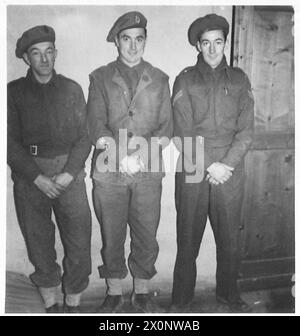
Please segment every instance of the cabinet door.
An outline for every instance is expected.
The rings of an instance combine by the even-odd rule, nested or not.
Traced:
[[[242,68],[249,75],[255,100],[255,135],[253,145],[246,158],[246,170],[247,176],[242,218],[243,222],[243,256],[240,273],[240,285],[243,290],[291,286],[294,269],[295,239],[294,220],[294,50],[293,21],[294,13],[292,7],[284,6],[236,6],[234,10],[234,22],[233,65]]]

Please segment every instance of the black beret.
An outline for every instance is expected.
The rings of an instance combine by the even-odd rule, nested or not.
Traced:
[[[188,30],[188,39],[190,44],[194,46],[195,46],[203,33],[207,31],[216,30],[222,30],[224,33],[226,38],[227,37],[229,30],[229,25],[227,21],[224,17],[214,14],[209,14],[207,15],[199,18],[194,21],[190,26]]]
[[[17,42],[16,47],[15,53],[17,58],[22,58],[24,53],[28,50],[28,48],[34,44],[42,42],[55,42],[55,32],[53,28],[45,25],[40,25],[42,26],[36,26],[24,32]]]
[[[147,23],[147,19],[145,17],[142,13],[135,11],[131,11],[133,12],[128,12],[118,18],[111,29],[110,30],[107,37],[107,42],[114,42],[115,40],[115,36],[120,32],[123,30],[131,28],[146,28]]]

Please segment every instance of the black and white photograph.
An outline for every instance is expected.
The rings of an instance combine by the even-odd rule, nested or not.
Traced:
[[[296,246],[295,221],[295,43],[295,6],[291,3],[217,4],[197,1],[104,3],[95,1],[90,3],[6,3],[1,7],[6,18],[5,47],[6,83],[3,77],[3,151],[3,182],[6,186],[2,224],[5,244],[3,262],[4,295],[2,305],[4,315],[83,315],[120,316],[126,314],[137,316],[268,315],[295,315],[295,250]],[[108,324],[100,330],[109,330]]]

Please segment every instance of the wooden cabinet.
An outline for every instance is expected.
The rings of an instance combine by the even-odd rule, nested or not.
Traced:
[[[234,66],[239,66],[247,73],[250,79],[255,100],[255,138],[251,149],[246,158],[246,170],[247,176],[242,218],[243,222],[243,259],[240,272],[240,283],[241,289],[253,289],[291,286],[294,269],[295,241],[294,194],[295,190],[294,179],[294,120],[295,116],[294,99],[294,38],[293,34],[294,24],[293,20],[294,16],[293,8],[286,6],[236,6],[234,10],[234,34],[232,62]]]

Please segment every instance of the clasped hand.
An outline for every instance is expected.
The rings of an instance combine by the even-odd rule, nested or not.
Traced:
[[[51,178],[41,174],[34,180],[34,184],[48,197],[52,199],[59,197],[62,192],[65,191],[70,184],[73,180],[73,176],[70,174],[66,172],[55,175]]]
[[[145,167],[144,163],[143,162],[138,155],[127,155],[121,160],[119,170],[122,173],[130,175],[128,176],[132,176],[136,173],[144,169]],[[109,138],[107,137],[102,137],[100,138],[99,138],[96,144],[96,148],[98,149],[107,150],[109,146]],[[134,143],[134,138],[131,138],[129,141],[128,147],[130,147],[130,143]]]
[[[214,163],[210,165],[207,169],[208,175],[207,173],[206,180],[215,185],[222,184],[224,183],[232,176],[234,168],[231,167],[223,163],[219,162],[214,162]]]
[[[145,168],[144,164],[138,155],[131,155],[129,156],[125,156],[122,160],[120,164],[120,169],[119,169],[121,173],[125,173],[129,175],[130,176],[132,176],[139,171]]]

